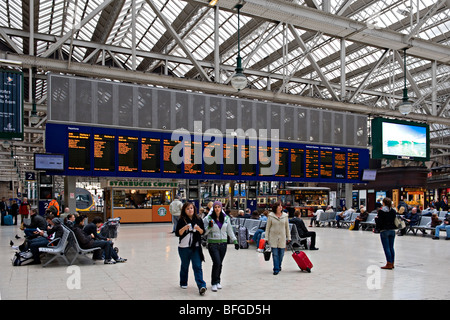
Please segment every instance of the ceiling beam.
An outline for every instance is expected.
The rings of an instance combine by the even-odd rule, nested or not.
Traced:
[[[67,63],[67,61],[13,54],[8,54],[7,57],[12,60],[20,61],[26,66],[35,66],[40,68],[45,71],[66,73],[81,76],[103,78],[107,78],[135,83],[155,85],[182,90],[190,90],[203,92],[213,94],[219,94],[231,96],[238,96],[242,98],[255,99],[277,103],[283,103],[293,105],[299,105],[341,111],[345,111],[368,115],[389,117],[402,118],[399,112],[395,110],[386,110],[360,104],[351,104],[337,101],[333,101],[283,93],[274,93],[269,91],[254,89],[245,89],[238,93],[235,89],[228,85],[182,78],[173,77],[150,73],[146,73],[137,71],[131,72],[121,69],[95,65],[88,65],[76,62]],[[407,119],[432,123],[439,123],[445,125],[450,126],[450,118],[429,115],[416,113],[412,113],[407,116]]]

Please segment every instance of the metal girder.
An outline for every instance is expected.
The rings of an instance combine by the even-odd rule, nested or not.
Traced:
[[[367,81],[372,74],[380,65],[385,59],[389,51],[390,50],[385,50],[384,52],[378,61],[374,64],[372,68],[366,75],[364,79],[353,93],[349,99],[349,102],[351,102],[356,95],[359,94],[362,89],[366,84]]]
[[[323,73],[319,66],[310,52],[307,52],[306,55],[307,58],[319,76],[323,84],[327,89],[334,100],[339,101],[339,98],[334,91],[334,90],[330,85],[329,81],[328,80]],[[289,29],[294,36],[294,37],[304,52],[308,51],[307,48],[305,44],[299,35],[296,29],[290,24],[288,25]]]
[[[90,13],[76,26],[69,32],[67,33],[50,46],[47,51],[42,54],[42,57],[47,57],[49,56],[70,38],[73,36],[74,29],[78,29],[82,27],[100,12],[114,0],[105,0],[102,4],[97,7]]]
[[[209,76],[201,66],[195,58],[189,48],[187,48],[185,44],[164,16],[160,11],[155,5],[152,0],[146,0],[147,3],[152,9],[170,33],[177,43],[182,49],[185,53],[191,62],[196,68],[204,80],[211,81]]]
[[[398,50],[408,47],[408,54],[426,60],[436,60],[438,63],[450,65],[450,53],[448,46],[417,38],[413,38],[405,42],[405,34],[387,29],[369,29],[366,23],[339,16],[310,8],[290,2],[279,0],[246,0],[241,12],[244,15],[252,16],[271,21],[281,21],[292,25],[297,28],[305,30],[312,30],[323,33],[336,38],[342,38],[374,47]],[[221,0],[220,7],[231,11],[237,0]],[[208,4],[203,0],[188,0],[191,2],[201,3],[206,6]]]
[[[376,109],[370,106],[333,101],[282,93],[275,93],[268,91],[253,89],[247,89],[243,90],[237,94],[235,89],[228,85],[194,80],[141,72],[137,71],[131,72],[122,69],[72,62],[69,66],[66,61],[13,54],[9,54],[8,57],[13,60],[21,61],[25,65],[38,67],[46,71],[59,72],[83,76],[103,78],[107,77],[112,79],[142,84],[160,85],[166,87],[183,90],[191,90],[214,94],[221,94],[231,96],[238,96],[243,98],[264,100],[279,103],[284,103],[292,105],[299,105],[341,111],[346,111],[361,114],[399,118],[400,114],[395,110]],[[450,118],[438,117],[424,114],[412,113],[408,115],[408,119],[413,120],[431,123],[438,123],[450,126]]]

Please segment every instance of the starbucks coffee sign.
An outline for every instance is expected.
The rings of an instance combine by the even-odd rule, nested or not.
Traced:
[[[109,181],[108,186],[113,187],[120,187],[137,188],[141,187],[158,189],[159,188],[177,188],[179,183],[175,182],[155,181],[137,181],[131,180],[117,181],[111,180],[113,181]]]
[[[161,217],[162,217],[166,216],[167,212],[167,209],[165,207],[161,207],[157,210],[157,214]]]

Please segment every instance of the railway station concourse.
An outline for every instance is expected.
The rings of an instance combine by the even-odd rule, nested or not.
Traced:
[[[450,194],[450,46],[450,1],[406,0],[389,2],[378,0],[107,0],[51,1],[30,0],[0,2],[0,192],[2,216],[0,231],[0,300],[168,300],[176,302],[171,313],[206,312],[201,301],[217,302],[216,315],[232,311],[221,307],[241,300],[249,305],[233,311],[256,314],[255,302],[278,311],[275,300],[449,300],[449,287],[445,280],[450,254],[445,228]],[[211,291],[211,258],[204,246],[203,274],[208,290],[200,296],[190,269],[188,289],[180,288],[179,237],[175,237],[170,205],[176,198],[192,203],[207,216],[209,203],[220,202],[232,219],[235,232],[244,224],[249,229],[249,247],[236,250],[230,241],[222,268],[222,290]],[[59,205],[61,219],[72,213],[85,216],[87,224],[99,216],[105,225],[117,223],[113,241],[119,255],[128,261],[111,265],[92,260],[92,254],[78,255],[72,240],[67,253],[69,263],[60,256],[47,264],[52,254],[42,254],[42,264],[13,265],[12,260],[26,239],[20,224],[30,218],[22,209],[24,203],[44,217],[55,198]],[[310,232],[314,232],[318,250],[303,249],[313,264],[311,273],[299,270],[287,246],[281,271],[277,276],[252,237],[265,225],[239,219],[240,210],[261,215],[279,201],[291,220],[297,211]],[[392,199],[392,207],[418,215],[417,223],[395,232],[395,269],[380,269],[386,262],[379,230],[369,222],[349,231],[361,209],[375,216],[384,198]],[[336,215],[349,211],[348,220],[337,224]],[[329,209],[334,213],[318,219],[317,212]],[[181,302],[192,301],[192,310]],[[434,212],[439,222],[430,223]],[[442,223],[439,239],[436,227]]]

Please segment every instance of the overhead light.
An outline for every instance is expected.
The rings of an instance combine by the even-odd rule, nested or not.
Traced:
[[[35,112],[35,113],[32,112],[30,116],[30,123],[34,125],[38,124],[40,120],[40,119],[39,115]]]
[[[406,61],[406,48],[404,48],[404,83],[403,96],[402,101],[399,106],[399,112],[404,115],[406,116],[407,115],[413,110],[413,106],[408,97],[408,92],[406,84],[406,72],[407,68]]]
[[[231,84],[233,88],[239,91],[244,90],[247,86],[247,79],[243,73],[242,63],[242,59],[240,55],[240,9],[244,6],[240,3],[239,3],[234,7],[237,8],[238,14],[238,48],[237,65],[235,71],[236,72],[231,79]]]
[[[218,2],[218,0],[211,0],[209,3],[210,6],[215,6]]]

